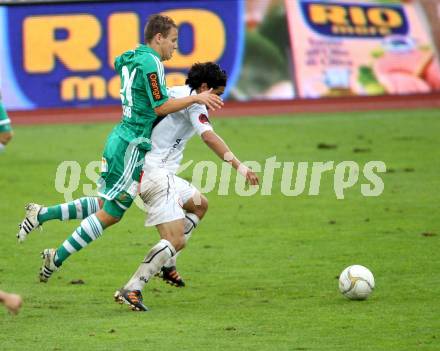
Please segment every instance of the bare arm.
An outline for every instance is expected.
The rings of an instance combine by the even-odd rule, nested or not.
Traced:
[[[207,131],[201,134],[202,139],[208,147],[216,153],[218,157],[227,162],[231,164],[233,168],[237,170],[241,174],[242,174],[251,185],[255,185],[259,184],[259,180],[257,175],[251,170],[247,167],[241,163],[239,159],[235,157],[235,156],[225,142],[213,131]]]
[[[190,106],[195,103],[206,105],[210,110],[214,110],[219,109],[223,106],[223,102],[221,98],[216,95],[211,93],[212,89],[208,90],[199,94],[181,98],[175,99],[170,99],[161,105],[155,108],[155,113],[159,116],[165,116],[171,113],[176,112]]]

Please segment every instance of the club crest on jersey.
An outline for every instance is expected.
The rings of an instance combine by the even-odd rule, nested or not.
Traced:
[[[152,72],[147,74],[147,78],[152,94],[154,101],[158,101],[164,98],[160,88],[158,81],[158,75],[156,72]]]
[[[200,114],[199,117],[199,121],[204,124],[210,124],[210,122],[208,118],[205,114]]]

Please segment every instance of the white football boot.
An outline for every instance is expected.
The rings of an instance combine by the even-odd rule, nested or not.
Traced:
[[[53,273],[59,269],[59,267],[55,265],[54,258],[55,260],[56,250],[52,248],[53,249],[45,249],[42,253],[43,262],[42,266],[40,270],[39,277],[40,282],[42,282],[46,283]]]
[[[38,221],[38,215],[43,206],[34,203],[30,203],[25,206],[26,211],[26,215],[24,220],[19,224],[19,231],[17,237],[19,242],[23,242],[26,238],[29,233],[37,228],[42,227]]]

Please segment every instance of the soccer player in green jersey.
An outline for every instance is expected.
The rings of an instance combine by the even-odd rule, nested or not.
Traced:
[[[2,103],[1,96],[1,92],[0,94],[0,154],[3,150],[4,152],[5,147],[7,144],[12,138],[12,130],[10,120]]]
[[[115,60],[115,68],[121,78],[122,119],[109,136],[104,149],[99,190],[100,200],[85,198],[74,201],[67,214],[63,208],[50,211],[37,204],[29,204],[26,209],[26,217],[22,222],[17,236],[20,241],[24,240],[27,234],[37,227],[49,217],[72,215],[82,219],[81,225],[56,249],[45,249],[43,253],[43,263],[40,273],[40,282],[47,282],[50,277],[70,255],[80,250],[101,236],[106,228],[118,222],[132,203],[137,193],[140,175],[144,160],[145,153],[151,149],[150,139],[153,123],[157,118],[182,109],[196,103],[204,104],[214,110],[222,107],[223,103],[219,97],[209,91],[179,99],[168,99],[165,82],[164,69],[162,61],[170,59],[177,46],[178,33],[176,24],[171,18],[161,15],[151,15],[144,31],[145,45],[139,45],[136,49],[125,52]],[[99,211],[93,213],[97,206]]]

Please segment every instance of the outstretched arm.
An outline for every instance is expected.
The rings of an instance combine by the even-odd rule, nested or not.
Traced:
[[[183,109],[188,107],[193,104],[196,103],[207,106],[210,110],[222,109],[223,103],[221,98],[215,94],[211,93],[212,89],[199,94],[175,99],[168,99],[165,103],[155,108],[155,113],[159,116],[165,116],[171,113],[176,112]]]
[[[243,164],[240,161],[232,152],[225,142],[213,131],[206,131],[201,134],[202,139],[208,147],[216,153],[218,157],[227,162],[231,164],[233,168],[237,170],[241,174],[242,174],[251,185],[255,185],[259,184],[259,180],[257,175],[253,171]]]

